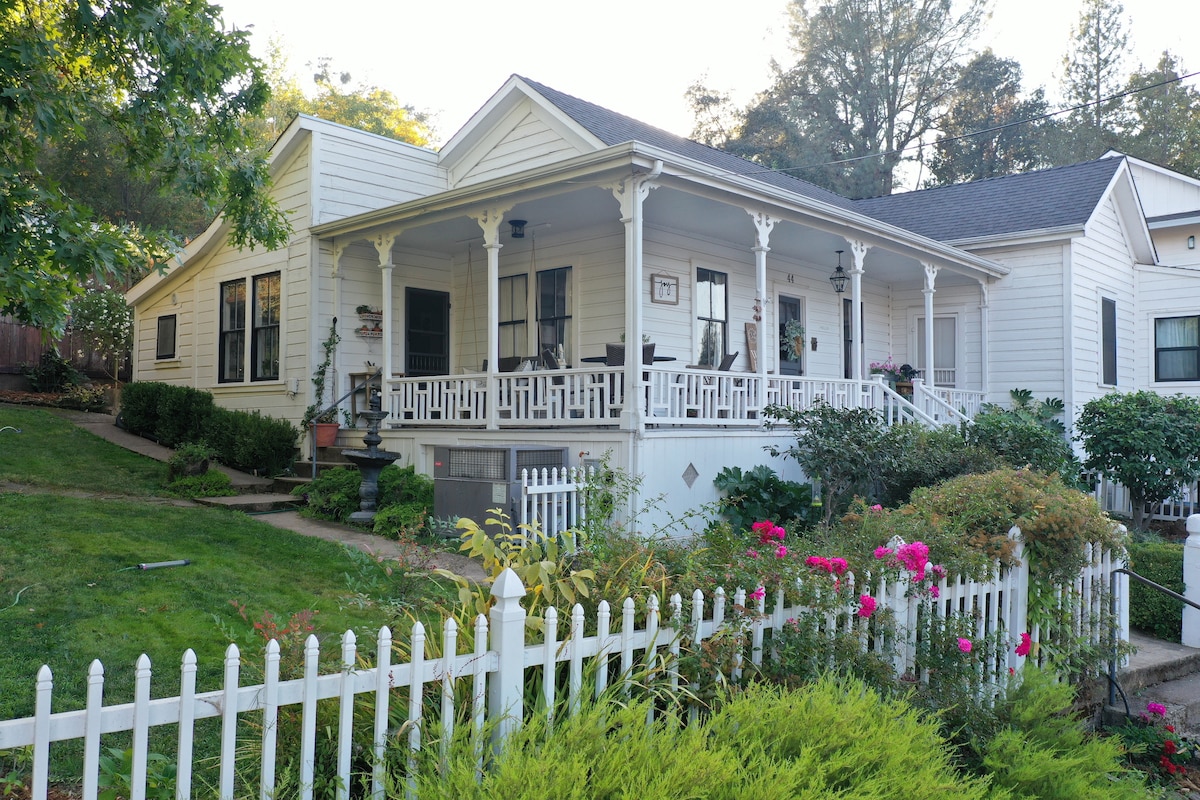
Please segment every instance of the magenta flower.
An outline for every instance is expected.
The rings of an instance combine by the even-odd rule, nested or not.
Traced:
[[[753,559],[758,559],[759,555],[758,551],[754,549],[748,549],[746,553],[747,556]]]
[[[893,551],[889,548],[881,546],[874,551],[874,557],[881,560],[892,554]]]
[[[761,599],[765,597],[765,587],[760,586],[746,596],[748,600],[757,600]]]
[[[901,546],[897,552],[897,556],[907,569],[912,572],[917,580],[924,580],[926,567],[928,563],[928,557],[929,547],[922,542],[918,541]]]
[[[1021,657],[1028,656],[1031,650],[1031,638],[1030,633],[1020,633],[1020,642],[1015,648],[1015,654]]]
[[[882,508],[881,504],[876,504],[871,506],[869,510],[876,513],[881,513],[883,509]]]
[[[776,558],[783,558],[787,556],[788,552],[788,548],[783,545],[779,545],[776,551]]]
[[[1165,705],[1151,702],[1147,704],[1147,712],[1155,715],[1159,717],[1165,717],[1167,710]]]
[[[877,607],[877,602],[872,596],[864,594],[859,597],[859,608],[857,612],[858,617],[868,618],[873,614]]]
[[[811,556],[806,559],[806,565],[810,567],[822,569],[823,571],[830,572],[831,570],[829,559],[818,556]],[[780,548],[786,551],[785,547],[781,545]]]
[[[929,588],[929,593],[931,597],[937,599],[940,595],[940,590],[939,586],[935,585],[931,585]]]
[[[782,541],[786,535],[785,530],[781,527],[774,524],[774,522],[768,520],[753,523],[751,527],[753,532],[759,533],[759,544],[764,545],[776,540]]]
[[[957,641],[959,650],[964,653],[970,653],[972,649],[972,642],[968,639],[959,637]]]
[[[937,565],[933,565],[931,569],[937,578],[944,578],[946,574],[946,570],[944,566],[940,564],[935,564]]]
[[[830,570],[837,575],[842,575],[847,571],[848,567],[847,561],[844,558],[837,557],[829,559]]]

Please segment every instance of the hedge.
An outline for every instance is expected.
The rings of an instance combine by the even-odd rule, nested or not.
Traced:
[[[289,469],[294,459],[299,430],[288,421],[264,416],[259,413],[225,409],[215,405],[211,393],[186,387],[154,382],[134,382],[123,386],[118,424],[127,430],[172,448],[191,442],[205,442],[217,451],[217,460],[231,468],[263,475],[277,475]]]
[[[1135,581],[1130,581],[1130,626],[1163,640],[1179,642],[1181,637],[1182,611],[1181,603]],[[1183,568],[1184,548],[1182,543],[1156,542],[1130,542],[1128,549],[1131,569],[1152,581],[1179,593],[1184,594]]]

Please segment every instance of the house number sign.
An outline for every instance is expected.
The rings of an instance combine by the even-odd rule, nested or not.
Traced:
[[[651,279],[651,301],[655,303],[678,304],[679,300],[679,277],[661,274],[652,274]]]

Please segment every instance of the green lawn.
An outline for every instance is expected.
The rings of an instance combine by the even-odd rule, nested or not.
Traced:
[[[342,546],[285,531],[237,512],[171,505],[151,496],[166,473],[164,466],[106,443],[45,411],[0,407],[0,424],[15,424],[26,433],[0,435],[0,479],[39,486],[38,493],[0,493],[0,630],[4,630],[4,647],[0,648],[0,720],[29,714],[33,711],[35,674],[42,663],[54,670],[55,711],[82,707],[88,666],[96,658],[106,666],[106,703],[131,700],[135,659],[146,652],[154,666],[153,696],[170,696],[177,692],[181,654],[190,647],[198,654],[200,690],[219,688],[222,656],[233,632],[256,660],[264,640],[250,626],[269,610],[283,626],[292,614],[309,609],[318,612],[313,621],[325,651],[336,653],[336,639],[348,628],[357,629],[360,649],[373,653],[374,633],[381,624],[397,624],[394,612],[354,597],[346,575],[356,572]],[[136,564],[188,559],[188,566],[139,571]],[[383,579],[372,590],[379,600],[402,588]],[[250,621],[244,621],[231,601],[245,605]],[[443,589],[429,581],[428,594],[440,595]],[[70,446],[53,446],[56,440],[70,441]]]

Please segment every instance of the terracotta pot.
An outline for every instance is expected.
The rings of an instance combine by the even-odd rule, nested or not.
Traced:
[[[333,423],[314,423],[316,443],[318,447],[329,447],[334,446],[340,426],[337,422]]]

